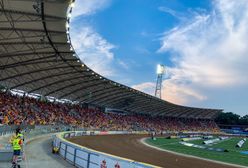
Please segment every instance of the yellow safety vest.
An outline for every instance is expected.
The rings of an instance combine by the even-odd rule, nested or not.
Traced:
[[[18,135],[16,135],[22,139],[24,139],[23,134],[22,133],[18,133]]]
[[[13,151],[14,150],[21,150],[21,145],[19,145],[20,138],[19,140],[19,138],[15,138],[12,142]]]

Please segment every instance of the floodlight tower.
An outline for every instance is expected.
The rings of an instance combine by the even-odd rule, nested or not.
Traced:
[[[155,92],[155,96],[161,99],[162,82],[163,76],[165,73],[165,66],[160,64],[158,64],[157,67],[157,80]]]

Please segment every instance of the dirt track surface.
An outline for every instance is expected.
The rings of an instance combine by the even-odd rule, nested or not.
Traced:
[[[231,168],[232,166],[225,165],[193,158],[186,157],[177,155],[163,151],[160,151],[146,146],[140,142],[140,139],[146,137],[143,135],[96,135],[94,136],[86,136],[70,138],[70,141],[86,147],[100,151],[118,156],[123,157],[137,161],[143,162],[158,166],[169,168]]]

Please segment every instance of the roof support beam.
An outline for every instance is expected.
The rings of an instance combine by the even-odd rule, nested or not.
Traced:
[[[20,28],[6,27],[0,27],[0,31],[16,31],[31,32],[38,32],[45,33],[44,29],[34,29]],[[50,33],[59,34],[64,34],[67,32],[63,31],[51,30],[46,30]]]
[[[122,99],[124,96],[129,95],[130,97],[130,93],[128,92],[123,92],[123,90],[118,90],[115,92],[111,92],[111,94],[107,94],[97,98],[98,99],[93,99],[95,100],[88,102],[91,103],[96,103],[96,102],[100,104],[102,103],[107,104],[105,103],[110,102],[116,99],[116,98],[118,99]]]
[[[89,83],[93,81],[95,81],[95,79],[92,80],[82,81],[81,81],[67,85],[66,85],[62,87],[60,87],[57,89],[45,94],[45,96],[47,96],[55,93],[67,88],[71,88],[76,86],[80,84],[83,85],[81,84]],[[84,78],[89,78],[92,76],[90,75],[85,75]],[[64,96],[65,94],[67,96],[66,94],[68,93],[64,94],[62,97],[61,95],[58,99],[60,99],[66,96]]]
[[[87,87],[87,85],[76,89],[59,97],[59,99],[60,99],[67,96],[75,93],[81,90],[89,88],[93,86],[95,86],[100,85],[104,83],[104,81],[101,81],[99,79],[95,79],[93,80],[100,81],[100,82],[99,83],[95,83],[91,85],[88,85]]]
[[[98,99],[102,99],[101,98],[106,96],[104,96],[105,94],[109,95],[109,93],[112,94],[117,92],[115,91],[120,91],[120,89],[115,86],[109,84],[107,85],[113,86],[109,88],[112,88],[111,93],[109,91],[105,89],[101,89],[101,92],[98,94],[94,94],[93,96]],[[95,101],[95,99],[92,100]]]
[[[99,96],[90,100],[90,101],[87,102],[90,103],[98,102],[99,100],[105,100],[105,98],[108,98],[112,96],[113,95],[117,95],[121,93],[122,95],[124,93],[123,90],[122,90],[118,88],[117,90],[113,91],[110,93],[109,92],[105,94],[101,94],[101,96]],[[103,101],[99,101],[101,102]]]
[[[5,65],[1,66],[0,65],[0,69],[4,69],[11,68],[17,66],[26,65],[24,64],[28,63],[41,60],[45,59],[54,58],[55,58],[55,54],[51,54],[53,55],[49,55],[45,57],[41,57],[27,60],[23,61],[21,61]]]
[[[15,14],[27,15],[32,16],[40,17],[43,16],[37,13],[26,12],[20,11],[15,10],[5,9],[0,8],[0,12]],[[61,20],[65,20],[67,19],[63,17],[59,17],[50,15],[44,15],[44,18],[51,18]]]
[[[25,76],[23,75],[28,75],[38,73],[40,72],[53,70],[60,69],[64,70],[65,69],[72,68],[68,66],[51,66],[51,67],[35,70],[33,70],[26,72],[18,74],[4,78],[0,79],[0,81],[3,81],[11,79],[18,77]]]
[[[33,80],[22,83],[21,83],[10,88],[10,89],[14,89],[25,85],[40,81],[40,80],[44,80],[50,78],[62,76],[71,74],[80,73],[77,71],[70,71],[68,72],[62,71],[60,72],[55,74],[51,74],[40,78],[34,79]]]
[[[169,114],[175,110],[175,107],[167,107],[165,111],[160,112],[156,113],[156,115],[169,116],[171,115]]]
[[[114,96],[114,98],[109,99],[105,101],[101,101],[100,104],[108,105],[112,105],[113,106],[119,103],[123,103],[123,100],[125,100],[136,96],[131,94],[126,93],[121,96]]]
[[[128,108],[132,108],[136,106],[137,106],[137,104],[141,102],[142,103],[149,103],[153,100],[151,98],[137,97],[137,98],[134,104],[133,104],[129,106],[128,107]]]
[[[1,59],[7,57],[5,58],[10,57],[14,57],[27,56],[32,55],[30,56],[35,55],[42,55],[51,54],[55,55],[55,52],[51,51],[45,52],[41,51],[43,52],[39,51],[41,52],[37,52],[33,51],[35,52],[21,53],[17,53],[19,52],[12,53],[0,54],[0,57]],[[73,54],[75,53],[70,51],[66,52],[68,51],[63,51],[59,53],[64,54]]]
[[[148,103],[143,103],[139,105],[138,106],[138,102],[137,105],[135,107],[131,108],[132,110],[137,111],[141,109],[145,109],[144,108],[148,110],[149,109],[154,109],[154,104],[150,103],[152,102],[146,102]]]
[[[97,97],[100,95],[104,94],[105,92],[109,92],[110,90],[113,91],[117,88],[111,85],[108,85],[111,87],[104,87],[97,90],[97,88],[95,91],[91,92],[92,96]],[[82,100],[82,96],[80,96],[76,97],[73,101],[80,101],[81,103],[81,100],[83,102],[88,100],[90,98],[85,98]]]
[[[46,63],[53,63],[64,62],[64,60],[59,60],[53,59],[51,60],[43,60],[34,62],[30,61],[25,62],[21,62],[8,65],[0,66],[0,69],[5,70],[11,68],[15,68],[19,66],[34,65]],[[65,61],[75,61],[75,59],[68,59]]]
[[[45,2],[41,1],[41,12],[42,24],[46,34],[46,36],[51,46],[55,52],[61,59],[65,61],[65,58],[62,57],[57,48],[54,44],[51,37],[49,36],[51,36],[48,31],[46,24],[45,20],[44,22],[45,18],[44,7],[44,3]],[[77,70],[75,66],[70,64],[67,62],[68,66],[72,67],[73,69]]]
[[[0,45],[9,45],[7,46],[12,45],[22,45],[26,44],[25,45],[29,44],[36,45],[36,44],[41,45],[50,45],[50,43],[45,41],[27,41],[23,42],[0,42]],[[53,44],[58,45],[69,45],[69,43],[65,42],[53,42]]]
[[[153,106],[145,105],[143,106],[141,107],[143,108],[135,109],[134,109],[136,112],[141,111],[143,112],[146,111],[146,113],[152,115],[156,108],[156,112],[162,113],[166,112],[166,108],[165,107],[161,105],[162,106]]]
[[[79,76],[75,76],[67,78],[66,78],[52,82],[47,84],[31,90],[27,92],[30,93],[31,93],[47,87],[49,87],[56,84],[61,83],[68,81],[74,80],[82,78],[85,78],[81,75]]]
[[[156,111],[163,110],[163,111],[168,107],[164,104],[160,103],[153,104],[156,103],[152,101],[154,100],[149,99],[151,100],[146,100],[138,99],[135,103],[127,108],[129,110],[138,110],[142,109],[141,110],[145,108],[145,109],[149,111],[150,114],[152,110],[153,112],[155,107]]]
[[[166,112],[166,116],[174,117],[172,116],[177,113],[179,113],[177,112],[182,110],[179,108],[171,108],[168,112],[167,114]],[[165,115],[164,113],[163,115]],[[185,118],[187,118],[186,116]]]

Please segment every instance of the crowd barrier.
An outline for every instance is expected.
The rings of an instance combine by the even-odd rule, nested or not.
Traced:
[[[58,148],[59,150],[59,155],[63,157],[66,160],[75,166],[79,168],[100,168],[98,167],[104,168],[108,167],[119,168],[147,168],[156,167],[156,166],[134,161],[129,159],[123,158],[105,153],[90,149],[73,143],[67,140],[66,139],[66,138],[78,136],[97,135],[118,134],[143,134],[148,132],[140,132],[134,131],[136,132],[120,131],[76,131],[74,132],[60,133],[54,136],[53,142],[53,146]]]

